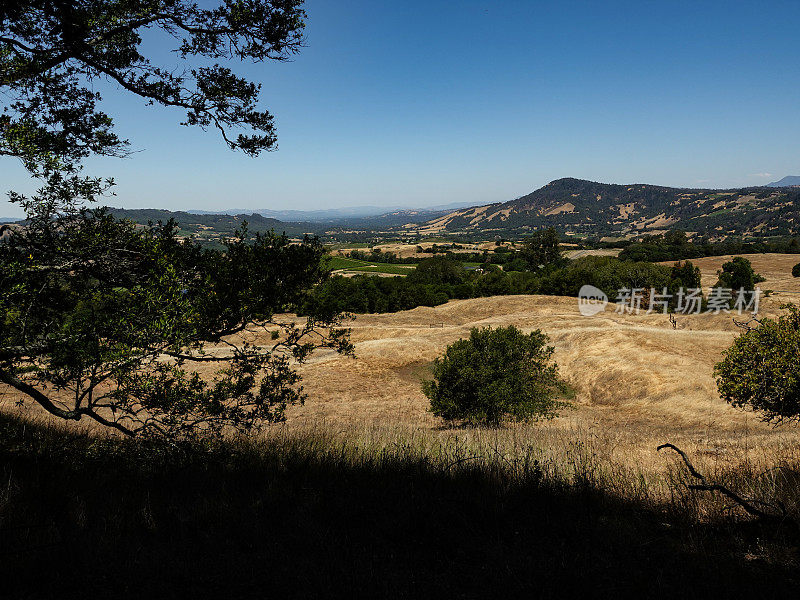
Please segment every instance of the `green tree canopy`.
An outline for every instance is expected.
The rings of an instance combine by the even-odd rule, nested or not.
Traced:
[[[431,401],[431,412],[448,420],[463,420],[475,424],[497,425],[505,416],[517,420],[553,417],[563,403],[556,400],[559,390],[563,389],[558,377],[557,365],[552,361],[553,348],[547,345],[548,337],[539,330],[526,334],[512,326],[496,328],[472,328],[469,339],[461,339],[448,346],[444,355],[433,362],[433,380],[423,382],[423,391]]]
[[[717,364],[714,371],[721,396],[729,403],[736,407],[753,409],[760,412],[766,421],[800,420],[800,309],[796,306],[788,306],[789,311],[777,320],[763,318],[758,327],[749,329],[737,338],[734,343],[724,354],[723,360]]]
[[[743,289],[747,291],[751,291],[755,289],[756,284],[764,281],[764,278],[755,272],[749,260],[740,256],[736,256],[730,261],[726,262],[722,265],[722,269],[717,272],[718,278],[718,283],[713,287],[718,287],[736,290]]]
[[[536,270],[540,268],[547,267],[554,265],[560,265],[563,261],[558,234],[554,227],[537,230],[526,239],[520,252],[521,257],[526,261],[530,270]]]
[[[305,399],[292,363],[304,360],[313,349],[324,345],[344,353],[351,350],[346,330],[339,329],[337,315],[298,321],[275,316],[300,303],[305,290],[323,279],[320,244],[313,240],[291,245],[284,236],[246,234],[228,241],[225,252],[205,249],[192,242],[178,239],[171,224],[142,229],[127,221],[117,221],[102,210],[85,210],[59,221],[61,231],[46,243],[35,223],[0,246],[0,308],[4,316],[0,333],[0,380],[56,416],[75,421],[86,417],[129,434],[144,433],[171,435],[221,431],[226,425],[245,430],[264,422],[282,421],[286,406]],[[197,365],[207,365],[208,377],[200,377]]]
[[[235,60],[283,60],[301,47],[304,14],[299,0],[225,0],[211,7],[184,0],[25,0],[0,6],[0,87],[8,100],[0,117],[0,155],[17,158],[45,184],[32,198],[10,193],[26,210],[27,224],[0,243],[0,380],[53,414],[68,419],[90,418],[125,433],[173,435],[223,431],[225,427],[246,428],[281,419],[286,406],[304,399],[293,365],[321,345],[344,353],[353,350],[336,314],[310,314],[303,320],[275,317],[300,305],[307,289],[327,277],[321,266],[322,249],[315,239],[293,244],[282,235],[249,235],[245,227],[226,243],[224,252],[205,249],[189,240],[178,240],[173,223],[142,228],[85,206],[113,182],[81,175],[82,161],[89,156],[125,156],[128,144],[114,134],[112,118],[101,110],[93,82],[104,78],[151,104],[183,109],[186,125],[217,129],[228,146],[253,156],[276,145],[272,115],[257,107],[260,85],[235,75],[226,63]],[[182,69],[154,64],[144,46],[145,33],[169,36]]]
[[[451,259],[447,257],[432,257],[420,261],[415,269],[408,274],[408,280],[415,283],[446,284],[456,285],[462,283],[467,278],[467,273],[463,265],[460,261]]]

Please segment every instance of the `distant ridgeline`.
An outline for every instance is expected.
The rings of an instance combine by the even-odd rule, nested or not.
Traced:
[[[557,180],[523,197],[507,202],[453,211],[425,224],[427,229],[450,232],[479,230],[501,232],[507,235],[522,235],[529,230],[552,225],[562,232],[592,236],[618,236],[675,229],[719,239],[731,235],[743,237],[788,237],[800,233],[800,187],[759,187],[725,190],[683,189],[640,184],[624,185],[608,184],[568,178]]]
[[[787,187],[800,186],[800,176],[786,176],[780,180],[767,184],[767,187]]]
[[[330,241],[361,241],[374,243],[380,240],[437,237],[469,240],[522,237],[536,229],[553,226],[564,235],[594,238],[630,238],[676,230],[686,231],[690,239],[720,241],[727,238],[746,239],[786,239],[800,235],[800,185],[795,185],[795,177],[787,177],[768,186],[726,190],[675,188],[641,184],[622,185],[601,183],[569,178],[557,180],[527,195],[511,201],[448,211],[399,210],[376,216],[345,218],[332,222],[288,222],[254,213],[249,215],[201,214],[152,209],[111,209],[116,216],[143,223],[174,218],[184,234],[210,240],[232,234],[246,219],[251,231],[273,230],[295,237],[308,233],[317,234]]]
[[[229,237],[246,222],[250,232],[265,232],[273,229],[277,234],[284,233],[291,237],[301,236],[306,233],[314,233],[313,225],[305,223],[287,223],[255,213],[249,215],[205,214],[197,214],[181,211],[172,211],[160,209],[131,209],[109,208],[110,212],[118,219],[127,219],[145,225],[149,222],[167,221],[172,218],[178,226],[180,235],[194,235],[201,239],[212,241],[225,237]]]

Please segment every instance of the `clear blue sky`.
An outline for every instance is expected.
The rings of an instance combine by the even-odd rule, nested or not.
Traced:
[[[559,1],[309,0],[306,49],[291,62],[242,66],[241,72],[263,83],[263,105],[276,115],[280,150],[254,159],[227,150],[217,134],[179,126],[181,112],[148,106],[109,85],[104,93],[120,134],[129,138],[137,152],[126,160],[94,160],[89,172],[117,178],[117,197],[106,202],[115,206],[184,209],[262,208],[301,209],[362,205],[424,206],[459,201],[485,203],[516,198],[556,178],[570,176],[608,182],[703,187],[758,185],[800,171],[800,47],[797,42],[800,2]],[[22,168],[9,158],[0,162],[0,177],[6,189],[32,189]],[[0,216],[14,216],[19,212],[8,204],[0,206]]]

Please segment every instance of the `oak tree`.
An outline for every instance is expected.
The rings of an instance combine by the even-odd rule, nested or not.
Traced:
[[[298,306],[307,290],[325,278],[319,242],[310,238],[296,244],[277,234],[251,236],[244,227],[220,252],[177,237],[173,223],[142,227],[112,218],[105,210],[88,208],[114,181],[82,174],[83,160],[91,156],[125,156],[129,144],[114,133],[112,118],[103,111],[93,82],[103,78],[150,104],[183,109],[185,125],[216,129],[230,148],[252,156],[276,147],[273,116],[258,107],[260,85],[235,74],[228,63],[239,61],[285,60],[301,48],[305,14],[300,0],[225,0],[210,8],[184,0],[23,0],[0,7],[0,86],[7,101],[0,116],[0,155],[18,159],[42,186],[31,198],[11,191],[10,197],[26,211],[25,225],[4,236],[0,248],[0,381],[16,390],[21,401],[32,400],[53,415],[73,420],[89,418],[127,434],[190,435],[233,428],[246,429],[283,418],[286,406],[305,398],[294,365],[320,345],[343,353],[353,350],[336,314],[301,319],[276,316]],[[156,34],[168,36],[181,68],[154,63],[143,40]]]

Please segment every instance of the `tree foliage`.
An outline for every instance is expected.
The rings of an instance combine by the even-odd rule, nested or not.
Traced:
[[[553,348],[547,345],[548,337],[538,330],[526,335],[515,327],[473,328],[468,339],[461,339],[450,345],[443,356],[435,360],[433,366],[433,380],[423,382],[423,391],[431,401],[431,412],[448,420],[463,420],[474,424],[497,426],[504,417],[520,420],[553,417],[564,403],[556,400],[559,390],[564,389],[558,378],[558,367],[552,360]]]
[[[218,431],[226,426],[247,429],[261,422],[282,421],[285,407],[305,399],[291,363],[304,360],[313,348],[323,346],[350,352],[346,331],[338,328],[336,316],[320,320],[312,316],[303,322],[278,319],[275,314],[299,302],[304,290],[322,280],[321,246],[311,239],[299,245],[272,234],[251,236],[242,230],[221,253],[177,238],[172,224],[141,229],[126,221],[117,221],[102,210],[84,210],[69,218],[59,219],[60,230],[46,244],[35,223],[0,247],[0,302],[4,318],[0,332],[0,379],[57,416],[73,420],[87,417],[126,433],[185,434],[200,431]],[[196,368],[205,363],[216,376],[210,383]]]
[[[444,257],[433,257],[421,261],[413,271],[408,276],[408,280],[415,283],[428,284],[445,284],[456,285],[464,282],[466,278],[467,274],[463,264],[459,261]]]
[[[625,288],[656,289],[660,294],[665,286],[669,293],[676,294],[679,288],[700,288],[700,270],[687,261],[671,267],[644,262],[622,261],[612,257],[600,256],[588,256],[570,261],[564,266],[534,272],[501,270],[494,265],[483,265],[483,272],[465,270],[454,258],[448,267],[436,262],[439,267],[424,270],[422,276],[415,276],[413,271],[406,277],[379,277],[361,276],[349,277],[335,276],[313,289],[304,303],[303,312],[329,314],[338,312],[371,313],[393,312],[423,306],[434,306],[450,300],[513,294],[538,294],[576,296],[583,285],[590,284],[601,289],[611,298],[615,298],[619,290]],[[670,302],[674,306],[678,299],[674,296]]]
[[[735,238],[712,242],[709,238],[703,237],[690,242],[683,231],[675,230],[662,235],[645,235],[640,241],[627,243],[619,254],[619,258],[629,260],[659,262],[690,259],[711,256],[735,255],[765,253],[800,253],[800,243],[797,238],[772,240],[759,240],[745,241]]]
[[[736,256],[730,261],[726,262],[722,265],[722,269],[717,272],[718,278],[718,283],[714,286],[734,290],[742,290],[751,291],[755,289],[755,285],[765,280],[763,277],[755,272],[750,261],[744,257]]]
[[[29,212],[46,208],[48,200],[56,199],[68,206],[95,199],[114,181],[80,176],[81,161],[91,155],[122,156],[128,154],[128,142],[114,134],[112,117],[100,108],[101,97],[93,82],[104,79],[152,104],[185,111],[184,125],[218,129],[228,147],[253,155],[276,146],[276,137],[272,114],[257,107],[260,85],[236,75],[227,63],[234,60],[284,60],[301,47],[304,14],[301,0],[226,0],[209,9],[187,0],[22,0],[3,3],[0,13],[0,87],[8,100],[0,117],[0,155],[19,158],[32,175],[44,180],[47,192],[26,206]],[[159,34],[171,40],[175,56],[185,66],[154,64],[144,45],[144,39]],[[14,195],[16,201],[25,203],[27,199]]]
[[[521,253],[521,257],[528,263],[528,268],[534,271],[541,268],[562,264],[563,259],[561,253],[559,239],[557,231],[552,227],[548,227],[550,228],[537,230],[525,240]]]
[[[0,7],[0,87],[8,100],[0,119],[0,155],[18,158],[43,185],[34,197],[10,194],[27,211],[26,227],[6,237],[0,247],[0,380],[53,414],[73,421],[86,417],[127,434],[193,435],[199,432],[219,432],[228,427],[243,429],[283,419],[285,407],[305,398],[293,365],[319,346],[347,353],[353,349],[336,313],[299,320],[275,316],[298,306],[307,290],[327,277],[321,266],[322,247],[315,239],[292,245],[284,236],[248,233],[246,227],[227,240],[223,252],[177,238],[174,223],[140,227],[84,205],[108,189],[114,181],[82,176],[82,161],[91,156],[125,156],[129,144],[114,134],[112,118],[100,109],[94,82],[104,78],[151,104],[185,110],[185,125],[217,128],[228,146],[252,156],[276,146],[273,116],[257,107],[260,86],[234,74],[224,62],[284,60],[301,47],[304,23],[300,0],[223,0],[213,8],[185,0],[23,0]],[[178,69],[153,63],[142,42],[157,33],[172,38],[175,56],[186,65]]]
[[[800,307],[788,306],[788,312],[777,319],[763,319],[757,328],[752,328],[736,338],[733,345],[725,351],[723,360],[714,367],[720,394],[726,401],[736,407],[753,409],[762,413],[764,420],[770,421],[795,420],[800,419]]]

